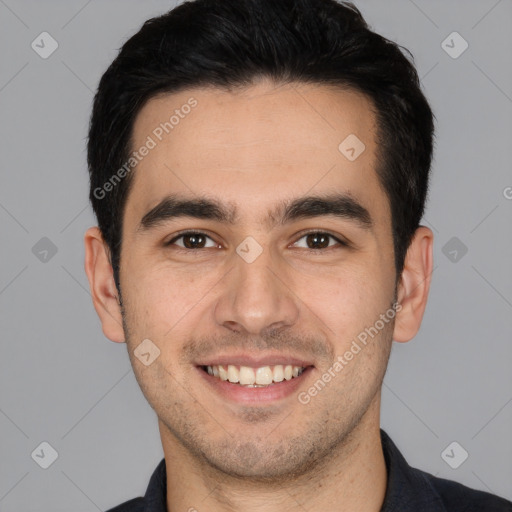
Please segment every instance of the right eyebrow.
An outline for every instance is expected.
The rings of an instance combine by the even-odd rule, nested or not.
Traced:
[[[175,195],[171,195],[166,197],[142,217],[138,229],[143,231],[148,230],[160,224],[178,217],[193,217],[191,218],[214,220],[223,223],[235,224],[236,220],[235,209],[228,209],[222,204],[210,199],[204,198],[181,198]]]

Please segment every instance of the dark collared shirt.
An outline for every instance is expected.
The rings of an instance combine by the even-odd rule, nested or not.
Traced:
[[[381,429],[381,438],[388,475],[387,487],[384,502],[380,512],[512,512],[512,502],[488,493],[472,489],[454,481],[438,478],[426,472],[410,467],[390,437]],[[166,503],[166,472],[165,459],[162,459],[151,477],[145,496],[133,499],[110,510],[107,512],[167,512]]]

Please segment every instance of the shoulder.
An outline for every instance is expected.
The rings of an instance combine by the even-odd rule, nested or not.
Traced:
[[[149,509],[154,512],[165,512],[166,508],[166,471],[165,458],[162,458],[153,473],[151,477],[144,497],[138,497],[125,502],[115,507],[108,510],[107,512],[143,512]]]
[[[437,477],[425,471],[410,466],[386,432],[381,429],[381,440],[388,473],[388,480],[384,506],[381,512],[395,512],[405,510],[436,512],[512,512],[512,502],[490,493],[473,489],[455,481]]]
[[[115,507],[110,509],[106,512],[144,512],[144,502],[143,498],[139,497],[125,502]]]
[[[430,484],[439,496],[447,511],[462,512],[479,512],[483,511],[490,512],[512,512],[512,502],[493,494],[486,492],[470,488],[460,483],[450,480],[436,477],[428,473],[421,471]]]

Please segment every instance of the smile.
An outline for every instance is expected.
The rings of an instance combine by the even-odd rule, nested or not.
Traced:
[[[222,381],[229,381],[230,383],[248,387],[266,387],[273,384],[291,380],[300,376],[306,368],[293,365],[283,365],[263,366],[255,368],[248,366],[228,364],[230,365],[214,365],[202,366],[202,369],[212,376]]]

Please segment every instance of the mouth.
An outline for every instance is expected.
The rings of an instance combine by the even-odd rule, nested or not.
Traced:
[[[266,387],[300,377],[307,367],[293,365],[289,364],[285,365],[280,364],[271,366],[267,365],[254,368],[249,366],[229,364],[230,365],[204,365],[199,367],[205,372],[217,379],[249,388],[257,388]]]
[[[299,359],[284,357],[274,357],[258,358],[227,356],[195,366],[201,380],[218,398],[243,405],[264,405],[290,397],[301,388],[307,385],[308,376],[312,374],[315,367],[310,363]]]

